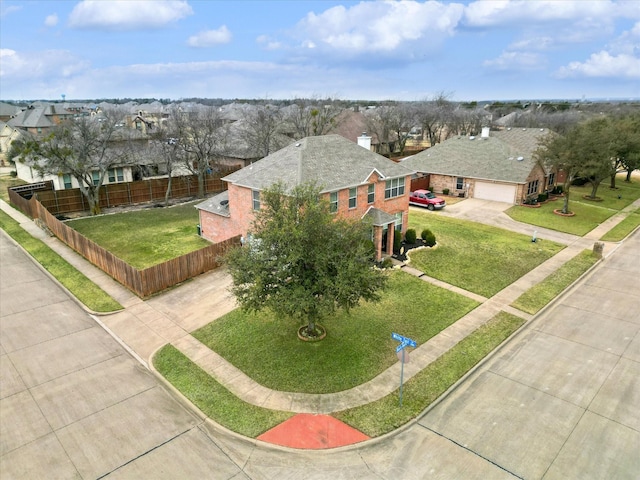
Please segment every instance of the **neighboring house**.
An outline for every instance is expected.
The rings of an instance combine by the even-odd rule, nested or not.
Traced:
[[[9,150],[13,141],[19,138],[22,134],[18,128],[12,127],[3,121],[0,121],[0,165],[5,165],[8,163],[7,158],[7,153]]]
[[[121,127],[114,135],[111,143],[113,148],[119,148],[130,151],[128,158],[120,164],[114,166],[108,170],[104,180],[104,184],[136,181],[144,178],[158,175],[164,173],[158,171],[158,152],[153,149],[147,136],[136,130]],[[15,158],[17,177],[29,183],[52,181],[55,190],[62,190],[80,188],[77,180],[65,171],[57,174],[47,174],[41,175],[35,168]],[[95,185],[99,180],[99,171],[92,171],[92,177]]]
[[[455,136],[445,141],[404,160],[402,164],[411,169],[419,172],[418,176],[428,177],[428,188],[437,193],[447,189],[454,195],[518,204],[528,198],[551,189],[557,180],[556,172],[544,170],[533,158],[533,153],[537,147],[541,138],[550,133],[549,129],[531,128],[509,128],[498,131],[490,131],[488,127],[483,127],[481,136]]]
[[[360,219],[366,217],[373,225],[372,237],[379,260],[384,253],[391,254],[393,246],[393,235],[387,234],[395,229],[404,233],[407,229],[410,179],[414,171],[392,161],[338,135],[327,135],[304,138],[222,179],[228,184],[228,190],[197,205],[200,216],[201,235],[215,243],[240,235],[246,238],[250,235],[254,212],[260,208],[260,193],[279,181],[289,188],[308,183],[314,183],[321,188],[321,194],[329,201],[331,211],[337,215]]]
[[[0,102],[0,121],[5,122],[19,114],[23,109],[12,104],[9,104],[4,102]]]
[[[42,136],[47,134],[54,127],[66,119],[71,118],[75,115],[56,104],[44,104],[36,103],[31,105],[26,109],[16,115],[7,122],[10,126],[24,130],[34,135]]]

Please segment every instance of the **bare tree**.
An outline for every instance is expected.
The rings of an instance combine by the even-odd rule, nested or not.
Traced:
[[[175,110],[171,120],[173,124],[172,130],[175,134],[173,144],[176,148],[176,158],[193,174],[197,176],[198,182],[198,198],[203,198],[205,194],[204,182],[206,174],[210,173],[218,167],[227,147],[228,127],[222,115],[216,107],[206,107],[187,112]]]
[[[100,213],[99,192],[109,170],[127,164],[132,155],[130,141],[134,132],[124,126],[124,112],[118,109],[104,110],[99,116],[83,116],[68,120],[59,125],[45,138],[39,139],[32,137],[22,142],[15,152],[21,160],[43,175],[65,173],[76,179],[81,192],[88,202],[90,213],[94,215]]]
[[[248,150],[253,156],[262,158],[286,145],[281,137],[284,121],[284,117],[281,110],[277,106],[269,105],[260,105],[247,110],[244,115],[245,126],[241,135],[248,146]]]
[[[287,109],[286,120],[291,126],[297,138],[304,138],[310,136],[315,136],[324,135],[338,126],[338,118],[344,109],[334,101],[330,99],[325,101],[313,99],[298,99]]]
[[[169,122],[162,123],[155,129],[151,135],[152,149],[167,175],[168,179],[164,202],[166,207],[168,205],[172,187],[173,173],[178,163],[179,156],[178,133],[173,120],[178,111],[173,108]]]
[[[415,111],[416,121],[421,127],[429,142],[432,146],[446,139],[446,130],[448,121],[455,106],[449,101],[447,93],[439,93],[431,100],[427,100],[417,103]]]

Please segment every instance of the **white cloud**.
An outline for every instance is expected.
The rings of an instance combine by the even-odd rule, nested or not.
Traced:
[[[5,8],[5,6],[4,2],[0,2],[0,18],[3,18],[22,9],[22,6],[13,5],[7,6]]]
[[[319,14],[310,13],[298,23],[296,31],[300,45],[308,49],[316,49],[322,52],[347,56],[383,54],[417,43],[428,49],[453,34],[463,14],[463,6],[459,4],[444,4],[431,1],[422,3],[413,1],[397,2],[391,0],[381,2],[363,2],[348,8],[341,6],[333,7]]]
[[[232,35],[225,24],[216,30],[209,30],[200,32],[196,35],[189,37],[187,44],[192,47],[210,47],[231,42]]]
[[[78,74],[86,70],[89,66],[88,62],[78,58],[66,50],[48,50],[37,52],[19,52],[9,49],[2,49],[0,52],[1,63],[0,64],[0,76],[6,79],[7,83],[12,82],[20,82],[33,79],[49,80],[54,81],[58,78],[67,78]]]
[[[57,25],[59,20],[57,14],[51,14],[46,17],[44,22],[45,26],[49,27],[53,27]]]
[[[263,49],[268,50],[277,50],[282,48],[283,44],[278,41],[273,39],[266,35],[261,35],[256,38],[256,42],[261,45]]]
[[[640,58],[628,54],[612,55],[608,52],[603,51],[593,54],[584,62],[572,62],[565,66],[560,68],[556,73],[557,78],[586,77],[594,77],[618,79],[616,78],[640,79]]]
[[[596,20],[600,22],[609,21],[619,13],[615,3],[609,0],[565,0],[561,1],[555,0],[498,0],[492,1],[481,0],[470,3],[465,9],[464,14],[464,24],[471,27],[514,26],[514,24],[528,24],[553,21],[583,21],[587,19]]]
[[[516,70],[520,71],[525,70],[538,70],[546,67],[546,60],[541,56],[535,53],[531,53],[512,51],[505,51],[498,58],[491,60],[487,60],[483,62],[483,66],[497,70],[507,71],[510,70]]]
[[[87,29],[124,30],[130,30],[150,28],[160,28],[168,24],[182,19],[194,13],[192,9],[186,1],[182,0],[112,0],[108,1],[90,0],[84,0],[75,6],[69,17],[69,26],[73,28]]]
[[[594,53],[584,62],[574,61],[560,68],[554,75],[559,78],[584,77],[636,79],[640,79],[640,22],[636,22],[630,30],[623,32],[600,52]]]

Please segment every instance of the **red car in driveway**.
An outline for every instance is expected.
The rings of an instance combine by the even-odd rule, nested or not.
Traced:
[[[412,205],[422,206],[426,206],[429,210],[440,209],[444,208],[446,204],[445,200],[441,198],[434,195],[431,191],[427,190],[420,189],[410,193],[410,199],[409,203]]]

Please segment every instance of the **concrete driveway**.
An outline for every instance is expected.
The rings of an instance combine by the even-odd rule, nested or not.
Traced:
[[[537,237],[558,242],[564,244],[569,244],[579,239],[581,237],[565,233],[534,226],[516,221],[512,219],[504,212],[508,209],[513,206],[512,204],[472,198],[468,198],[457,203],[447,206],[440,211],[432,213],[476,222],[494,226],[524,234],[530,236],[536,231]],[[410,207],[410,210],[419,209],[421,207]]]

